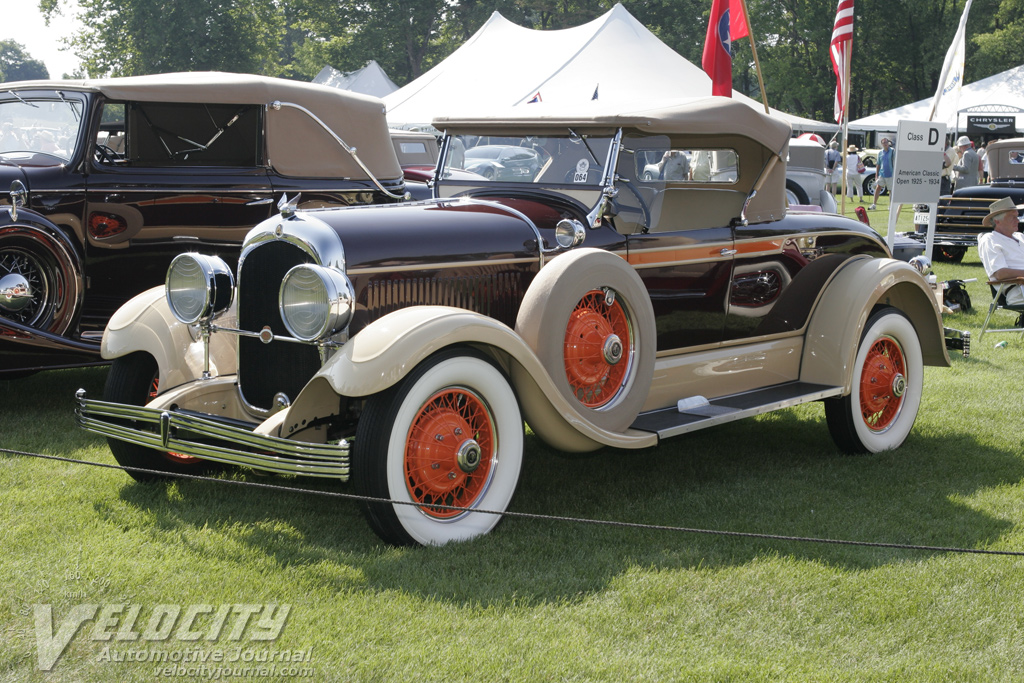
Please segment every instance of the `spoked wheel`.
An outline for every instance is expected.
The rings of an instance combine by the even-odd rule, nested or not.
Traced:
[[[28,226],[8,226],[0,229],[0,292],[0,315],[19,323],[57,334],[64,334],[72,325],[80,291],[80,277],[73,256],[65,245],[48,233]]]
[[[909,434],[919,409],[923,384],[923,361],[919,339],[911,323],[903,313],[889,306],[878,311],[869,318],[856,358],[851,393],[847,396],[825,400],[826,420],[834,440],[841,449],[850,453],[878,452],[899,447]]]
[[[425,361],[396,386],[368,399],[358,425],[352,458],[352,482],[359,494],[396,502],[366,503],[363,510],[371,527],[384,541],[397,545],[436,545],[465,540],[488,533],[500,520],[502,515],[471,511],[475,509],[505,512],[518,482],[523,453],[524,427],[516,396],[504,374],[480,353],[469,349],[450,349]]]
[[[655,322],[649,296],[639,276],[621,257],[599,249],[577,249],[559,256],[541,270],[528,291],[517,317],[516,331],[533,349],[562,394],[586,420],[604,429],[615,431],[625,430],[633,422],[646,399],[653,375],[655,348]]]
[[[108,444],[116,461],[124,467],[143,468],[154,472],[141,472],[133,470],[126,470],[130,476],[139,481],[151,481],[161,477],[160,473],[187,474],[204,474],[219,468],[219,464],[191,456],[152,449],[108,437]],[[104,401],[141,406],[146,404],[157,395],[159,386],[158,369],[155,359],[147,353],[138,352],[115,359],[110,369],[104,391]]]

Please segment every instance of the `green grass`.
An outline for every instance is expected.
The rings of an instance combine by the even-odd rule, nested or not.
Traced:
[[[441,548],[395,549],[380,544],[351,501],[204,482],[138,485],[121,471],[3,454],[0,462],[0,681],[156,681],[156,664],[103,661],[104,648],[140,651],[312,650],[310,667],[316,681],[1019,681],[1024,672],[1024,558],[802,543],[511,518],[479,541]],[[721,530],[897,543],[1024,551],[1024,473],[1019,422],[1024,344],[1014,338],[1004,350],[992,347],[1004,334],[977,342],[968,360],[953,351],[951,368],[927,368],[922,410],[909,440],[899,451],[864,457],[841,456],[830,440],[820,405],[809,405],[693,434],[642,452],[605,450],[586,458],[563,458],[529,435],[526,462],[514,511]],[[78,604],[137,604],[146,618],[160,605],[272,603],[292,605],[287,623],[276,642],[240,640],[95,641],[92,621],[84,626],[49,674],[36,668],[35,605],[52,605],[56,625]],[[72,410],[74,389],[101,392],[105,369],[49,372],[19,381],[1,381],[0,447],[111,464],[105,441],[75,428]],[[946,315],[946,325],[978,332],[988,298],[983,281],[968,285],[978,313]],[[938,279],[985,277],[973,249],[961,265],[935,264]],[[231,479],[345,491],[344,487],[234,472]],[[278,675],[242,680],[296,680]]]

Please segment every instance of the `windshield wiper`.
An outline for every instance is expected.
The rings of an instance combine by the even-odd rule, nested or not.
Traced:
[[[68,105],[72,112],[76,122],[80,122],[80,117],[78,112],[74,104],[70,101],[66,99],[61,91],[56,91],[58,96],[62,102]]]
[[[582,142],[593,159],[596,164],[600,166],[602,162],[597,157],[584,137],[576,133],[574,129],[570,128],[567,130],[570,132],[572,140]]]

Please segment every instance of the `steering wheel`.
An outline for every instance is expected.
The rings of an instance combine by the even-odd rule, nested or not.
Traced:
[[[103,144],[97,144],[95,148],[96,152],[96,157],[99,162],[104,163],[112,164],[119,158],[117,152],[108,146]]]

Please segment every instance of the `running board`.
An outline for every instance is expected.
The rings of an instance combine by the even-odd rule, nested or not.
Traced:
[[[641,414],[632,425],[632,429],[656,433],[662,439],[737,420],[801,404],[841,395],[843,387],[801,382],[792,382],[762,389],[713,399],[704,405],[687,409],[687,412],[681,412],[675,407],[662,409]]]

